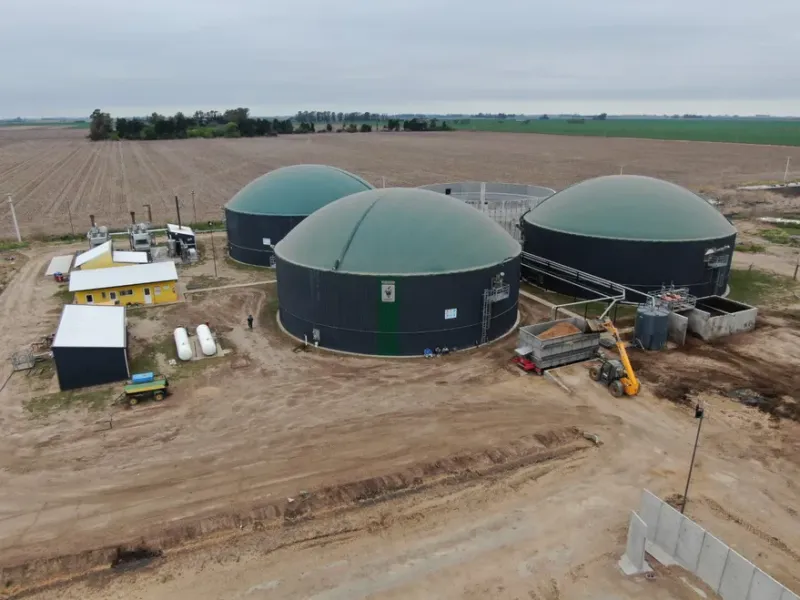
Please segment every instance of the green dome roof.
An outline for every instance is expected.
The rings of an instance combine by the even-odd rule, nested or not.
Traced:
[[[349,196],[322,208],[295,227],[275,248],[277,258],[310,268],[360,274],[402,275],[433,274],[481,269],[520,255],[520,246],[505,230],[488,217],[460,200],[427,190],[404,188],[387,188],[367,191]]]
[[[373,188],[368,182],[346,171],[326,165],[294,165],[274,170],[252,181],[243,188],[227,203],[225,208],[234,212],[258,215],[285,216],[307,216],[324,206],[345,196]]]
[[[714,239],[735,235],[736,230],[723,215],[706,201],[689,190],[665,181],[644,176],[621,175],[601,177],[581,182],[553,195],[524,216],[525,221],[540,227],[579,235],[632,240],[665,241],[680,241]]]

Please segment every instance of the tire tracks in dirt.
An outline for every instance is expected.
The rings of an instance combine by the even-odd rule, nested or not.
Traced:
[[[153,199],[158,199],[160,203],[160,207],[165,213],[167,209],[167,202],[164,196],[163,181],[158,171],[154,166],[152,162],[142,150],[141,142],[132,142],[133,156],[140,169],[141,173],[145,179],[149,181],[151,191],[143,194],[139,198],[140,202],[153,204]]]
[[[705,497],[702,502],[710,508],[712,512],[724,519],[732,522],[742,527],[750,533],[756,536],[774,548],[788,555],[800,565],[800,552],[794,550],[779,538],[768,533],[730,512],[717,502],[711,498]]]
[[[64,581],[109,567],[120,550],[142,548],[159,555],[165,552],[176,553],[210,543],[218,543],[228,537],[274,530],[277,536],[290,536],[295,527],[310,522],[323,524],[348,512],[413,495],[456,487],[477,485],[513,474],[525,468],[545,467],[573,459],[592,447],[575,428],[567,427],[537,434],[528,435],[499,447],[477,449],[425,462],[412,463],[401,470],[363,479],[301,491],[293,497],[258,504],[247,508],[229,510],[223,513],[182,519],[165,527],[161,524],[142,528],[130,539],[120,539],[114,544],[69,555],[41,558],[0,569],[0,588],[15,593],[41,585],[48,586],[59,580]],[[376,523],[365,520],[360,527],[365,530],[374,530]]]
[[[97,160],[102,149],[98,143],[97,147],[93,147],[88,154],[85,161],[70,177],[66,179],[60,190],[53,195],[53,199],[47,207],[42,210],[43,214],[53,215],[57,212],[67,195],[72,193],[72,188],[76,186],[78,188],[73,195],[83,200],[84,196],[84,191],[90,174],[94,171]]]
[[[42,169],[42,173],[31,181],[12,192],[15,198],[15,206],[21,207],[25,205],[44,184],[50,180],[57,180],[61,173],[72,161],[77,156],[86,148],[79,145],[73,149],[63,158],[59,160],[53,168],[47,169]]]
[[[101,148],[102,152],[101,169],[92,168],[92,184],[88,196],[89,200],[88,205],[95,212],[99,214],[106,214],[106,220],[110,221],[111,217],[115,212],[114,207],[115,202],[112,194],[107,194],[103,197],[100,193],[109,181],[107,175],[109,162],[112,156],[109,144],[121,144],[121,142],[104,142]]]

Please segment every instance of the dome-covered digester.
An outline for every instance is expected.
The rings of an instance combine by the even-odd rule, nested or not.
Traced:
[[[657,290],[663,285],[687,287],[698,297],[725,293],[735,244],[736,230],[725,217],[705,200],[685,188],[662,180],[643,176],[621,175],[602,177],[582,182],[555,194],[524,215],[521,221],[525,251],[644,292]]]
[[[225,206],[225,211],[229,254],[234,260],[253,265],[274,266],[274,246],[301,221],[318,209],[342,197],[373,188],[370,184],[357,176],[341,169],[323,165],[294,165],[274,170],[252,181],[238,192]]]
[[[349,196],[322,208],[296,227],[275,249],[277,267],[280,320],[285,329],[294,336],[327,348],[374,355],[422,355],[427,348],[463,349],[500,337],[516,325],[521,246],[492,220],[459,200],[426,190],[389,188],[367,191]]]

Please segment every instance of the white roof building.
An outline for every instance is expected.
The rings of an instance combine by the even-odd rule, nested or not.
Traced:
[[[139,251],[117,251],[113,251],[112,259],[114,263],[123,263],[144,264],[148,263],[147,253]]]
[[[69,291],[74,292],[130,286],[135,285],[168,281],[176,281],[178,277],[176,268],[174,263],[170,261],[151,263],[74,272],[70,277],[69,286]]]
[[[65,347],[104,348],[123,348],[127,347],[126,338],[126,309],[122,306],[99,306],[70,304],[64,306],[59,326],[52,345],[54,348]]]
[[[169,232],[174,234],[191,235],[196,235],[191,228],[186,226],[180,226],[173,224],[167,224],[166,226]]]
[[[73,259],[73,255],[64,255],[60,256],[57,256],[52,259],[45,273],[46,276],[51,276],[58,272],[65,274],[68,274],[71,268]]]
[[[112,252],[112,241],[110,240],[78,255],[75,261],[74,267],[78,268],[90,261],[102,256],[103,254]]]

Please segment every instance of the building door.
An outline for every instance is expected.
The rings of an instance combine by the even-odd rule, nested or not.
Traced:
[[[151,304],[153,303],[153,299],[151,294],[151,290],[149,287],[145,287],[144,290],[144,301],[146,305]]]

